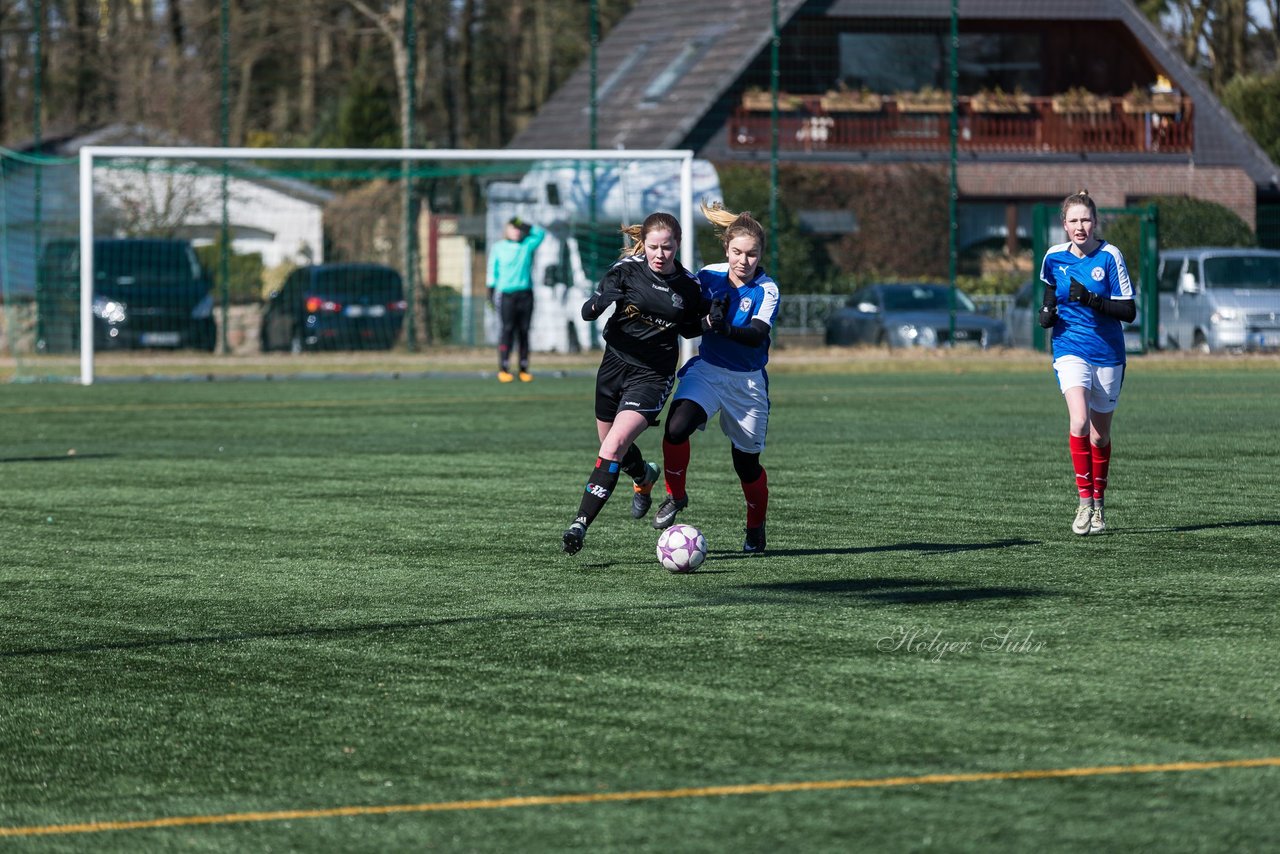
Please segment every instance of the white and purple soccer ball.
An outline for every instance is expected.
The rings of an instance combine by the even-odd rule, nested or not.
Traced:
[[[673,573],[689,573],[694,571],[705,561],[707,549],[705,538],[697,528],[686,524],[676,524],[665,529],[659,538],[656,551],[658,559],[664,568]]]

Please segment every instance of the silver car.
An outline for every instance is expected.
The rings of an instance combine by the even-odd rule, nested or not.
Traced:
[[[1251,248],[1200,247],[1185,249],[1167,250],[1161,253],[1158,283],[1159,299],[1159,346],[1171,349],[1193,349],[1206,352],[1280,349],[1280,251]]]

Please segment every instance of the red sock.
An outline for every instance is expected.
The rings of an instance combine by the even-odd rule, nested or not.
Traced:
[[[1109,443],[1105,446],[1091,446],[1092,462],[1093,498],[1096,505],[1102,503],[1107,484],[1109,465],[1112,447]]]
[[[686,499],[686,474],[691,452],[690,444],[688,440],[678,444],[667,441],[664,437],[663,445],[664,482],[667,494],[676,499]]]
[[[1079,497],[1083,499],[1092,499],[1094,493],[1092,480],[1093,464],[1088,436],[1081,436],[1069,435],[1070,450]]]
[[[741,482],[747,506],[746,523],[747,528],[756,528],[764,524],[767,512],[769,496],[767,472],[762,469],[759,477],[752,483]]]

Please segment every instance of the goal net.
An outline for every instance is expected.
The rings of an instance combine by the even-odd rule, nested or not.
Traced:
[[[619,227],[662,209],[679,216],[686,233],[681,261],[696,269],[693,209],[697,200],[722,198],[715,169],[686,151],[518,151],[247,149],[88,146],[64,160],[5,159],[0,200],[0,282],[3,286],[3,347],[21,379],[67,379],[87,384],[99,377],[170,373],[202,375],[232,369],[283,372],[325,355],[359,371],[369,351],[434,352],[447,348],[492,346],[499,324],[487,297],[489,249],[503,238],[505,223],[519,216],[540,239],[533,258],[534,307],[530,344],[535,351],[573,352],[599,345],[598,328],[579,319],[578,308],[623,246]]]

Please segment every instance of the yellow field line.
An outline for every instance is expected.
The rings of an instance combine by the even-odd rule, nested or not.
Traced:
[[[658,790],[537,796],[376,806],[353,806],[322,809],[251,812],[201,816],[184,816],[132,821],[109,821],[22,827],[0,827],[0,837],[30,836],[165,828],[220,824],[417,813],[459,811],[630,801],[859,789],[1013,780],[1036,780],[1113,775],[1200,771],[1231,768],[1280,767],[1280,757],[1252,759],[1124,765],[956,774],[933,774],[916,776],[720,786]]]

